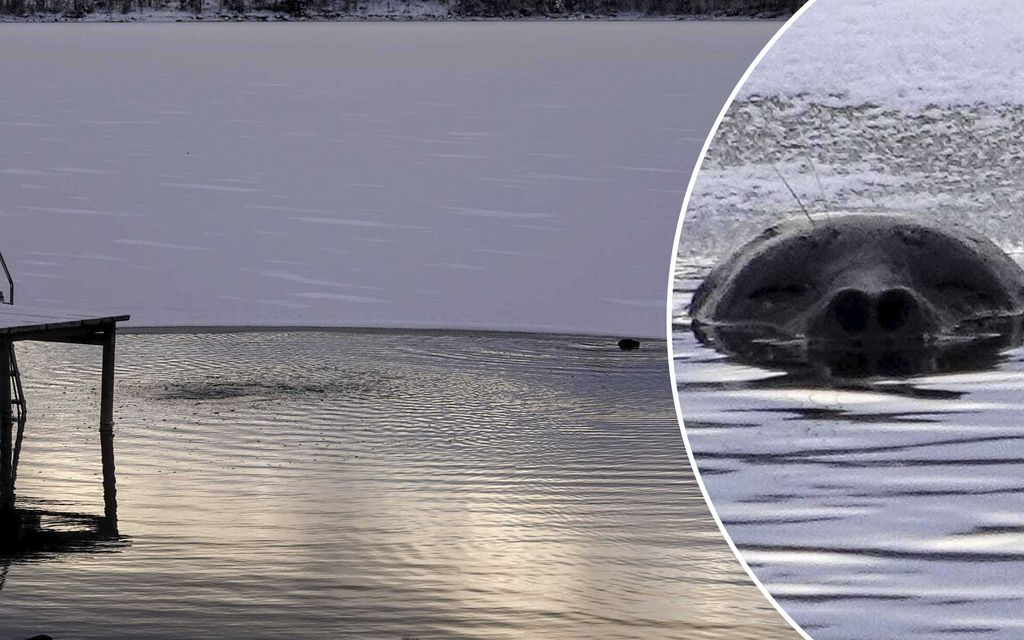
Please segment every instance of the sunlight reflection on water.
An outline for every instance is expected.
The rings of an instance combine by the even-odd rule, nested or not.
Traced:
[[[795,636],[752,586],[716,530],[690,474],[666,384],[664,342],[646,342],[642,351],[623,353],[609,339],[476,334],[297,333],[125,335],[119,339],[116,411],[120,528],[131,544],[117,553],[44,556],[11,564],[1,595],[4,631],[19,637],[45,632],[61,638],[259,638],[352,636],[394,638],[786,638]],[[18,489],[23,504],[79,512],[101,511],[96,421],[98,357],[86,346],[22,344],[18,353],[31,412]]]

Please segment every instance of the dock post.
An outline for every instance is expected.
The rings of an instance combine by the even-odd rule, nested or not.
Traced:
[[[100,422],[100,433],[105,515],[105,525],[110,530],[116,533],[117,523],[117,508],[114,451],[113,440],[114,436],[113,427],[114,368],[115,358],[115,327],[112,326],[104,331],[103,342]]]
[[[13,460],[12,455],[13,437],[13,428],[10,357],[11,351],[11,341],[3,338],[0,342],[0,524],[13,514],[15,497],[13,482]]]

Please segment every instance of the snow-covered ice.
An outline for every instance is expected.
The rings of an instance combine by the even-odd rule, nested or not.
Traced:
[[[992,0],[817,0],[769,51],[741,90],[741,99],[757,95],[802,96],[809,100],[841,105],[868,103],[906,108],[977,104],[1024,103],[1024,30],[1017,28],[1024,14],[1020,3]]]
[[[18,302],[131,313],[135,325],[239,324],[470,328],[661,336],[665,288],[682,191],[707,130],[741,72],[781,23],[534,23],[1,25],[0,51],[8,62],[0,71],[0,213],[3,249],[16,276]]]
[[[892,2],[877,0],[818,0],[792,24],[756,66],[723,120],[702,167],[686,215],[681,252],[686,262],[716,258],[778,219],[799,213],[801,205],[813,210],[875,210],[912,213],[965,223],[1014,252],[1024,245],[1024,227],[1018,222],[1024,199],[1020,178],[1024,171],[1024,32],[1015,27],[1024,17],[1024,6],[1017,3],[911,0]],[[798,204],[782,179],[788,181],[801,200]]]

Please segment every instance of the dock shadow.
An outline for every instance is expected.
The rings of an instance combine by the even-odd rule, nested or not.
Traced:
[[[130,546],[130,537],[120,534],[116,521],[103,516],[45,508],[19,508],[12,512],[0,515],[0,592],[3,588],[7,573],[11,565],[23,562],[38,562],[68,554],[89,553],[111,553],[118,552]]]

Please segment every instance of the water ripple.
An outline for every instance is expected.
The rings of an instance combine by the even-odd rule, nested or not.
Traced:
[[[639,352],[621,352],[609,338],[483,334],[319,332],[253,333],[123,335],[118,342],[117,435],[120,529],[132,543],[112,554],[82,553],[9,566],[2,592],[5,631],[20,637],[42,632],[65,638],[279,638],[283,637],[562,638],[786,638],[794,635],[750,584],[714,527],[690,475],[665,382],[665,344],[647,341]],[[96,424],[99,357],[95,348],[21,343],[18,352],[31,412],[19,483],[19,500],[34,507],[59,498],[61,510],[94,513],[101,510]]]

